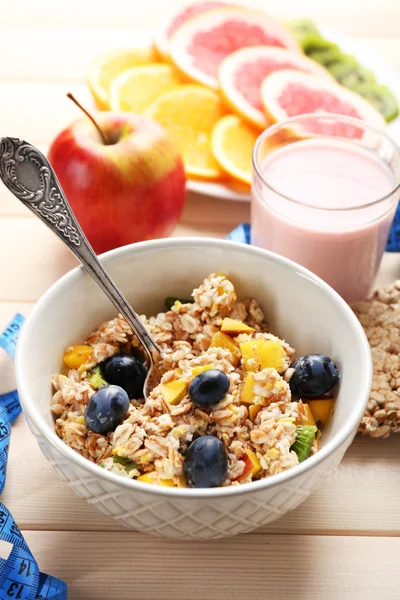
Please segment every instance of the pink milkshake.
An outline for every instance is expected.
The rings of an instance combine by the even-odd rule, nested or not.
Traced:
[[[355,140],[330,135],[299,138],[292,135],[292,140],[282,144],[282,136],[276,135],[288,125],[281,124],[271,128],[261,136],[255,148],[254,162],[255,168],[252,191],[252,243],[287,257],[303,265],[321,277],[349,302],[366,298],[370,293],[386,244],[391,225],[400,195],[400,154],[398,148],[385,136],[361,125],[365,131],[361,139]],[[323,120],[348,120],[339,116],[316,117]],[[303,133],[308,117],[297,118]],[[280,146],[270,144],[273,138],[280,139]],[[310,118],[315,132],[315,115]]]

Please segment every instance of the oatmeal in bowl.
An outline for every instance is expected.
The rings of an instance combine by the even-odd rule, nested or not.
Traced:
[[[206,488],[241,484],[273,476],[294,467],[318,451],[323,428],[333,411],[335,390],[339,380],[339,372],[334,362],[324,354],[312,354],[297,358],[295,349],[270,331],[267,317],[255,298],[237,298],[233,280],[221,273],[212,273],[193,291],[191,299],[165,298],[166,311],[151,317],[140,317],[162,351],[162,379],[147,399],[143,401],[143,386],[147,371],[145,355],[138,340],[122,316],[104,322],[81,343],[67,347],[64,356],[65,372],[55,375],[52,380],[54,391],[51,407],[58,436],[74,450],[103,469],[144,483],[172,487]]]
[[[140,346],[103,292],[82,268],[75,268],[54,284],[37,303],[21,331],[16,354],[17,386],[25,416],[46,458],[68,487],[94,507],[129,528],[171,538],[188,539],[212,539],[248,532],[282,517],[310,496],[339,463],[357,431],[369,397],[372,374],[370,350],[364,331],[350,307],[325,283],[304,268],[277,255],[252,246],[205,238],[168,238],[120,248],[100,257],[108,272],[145,322],[165,353],[164,379],[145,404],[139,393],[127,386],[142,379],[147,368]],[[330,356],[339,371],[339,384],[325,393],[326,366],[330,386],[335,373]],[[299,427],[313,427],[305,440],[298,436]],[[274,377],[264,385],[264,369]],[[301,461],[295,446],[307,457]]]

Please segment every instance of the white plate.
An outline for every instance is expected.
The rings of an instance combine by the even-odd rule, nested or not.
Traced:
[[[355,39],[329,29],[321,28],[321,32],[324,37],[337,44],[346,53],[353,55],[361,64],[374,72],[378,83],[385,85],[391,89],[400,104],[400,74],[386,64],[384,59],[368,48],[368,46],[361,43]],[[187,189],[192,192],[221,199],[236,201],[250,201],[250,195],[236,190],[232,187],[221,183],[217,183],[188,180],[187,185]],[[387,132],[394,140],[400,143],[400,117],[398,117],[388,125]]]

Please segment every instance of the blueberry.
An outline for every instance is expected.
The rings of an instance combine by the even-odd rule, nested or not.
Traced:
[[[189,395],[192,402],[201,405],[209,405],[217,403],[224,398],[229,389],[230,385],[229,379],[225,373],[217,369],[211,369],[204,372],[194,378],[189,387]]]
[[[198,438],[190,444],[184,462],[183,469],[187,484],[192,487],[199,488],[208,488],[220,486],[226,478],[228,467],[228,460],[226,451],[223,443],[216,437],[207,435]]]
[[[147,373],[143,364],[136,357],[126,354],[121,353],[110,357],[101,364],[101,372],[104,379],[110,384],[117,385],[124,389],[130,398],[134,399],[143,398],[143,388]]]
[[[294,361],[290,367],[295,370],[289,382],[292,393],[300,397],[311,398],[315,398],[323,395],[330,391],[339,381],[339,372],[334,362],[327,356],[320,354],[309,354]]]
[[[93,431],[100,434],[106,434],[116,429],[122,422],[129,408],[129,399],[125,390],[116,385],[109,385],[99,389],[91,398],[86,409],[84,414],[85,422],[88,428]]]

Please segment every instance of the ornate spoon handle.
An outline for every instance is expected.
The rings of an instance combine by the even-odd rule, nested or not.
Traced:
[[[25,141],[15,138],[5,137],[0,139],[0,177],[11,192],[55,233],[56,233],[76,256],[106,294],[117,309],[125,318],[145,348],[151,361],[157,362],[160,356],[160,349],[146,329],[140,319],[101,264],[80,227],[75,217],[52,167],[43,154],[36,148]]]

